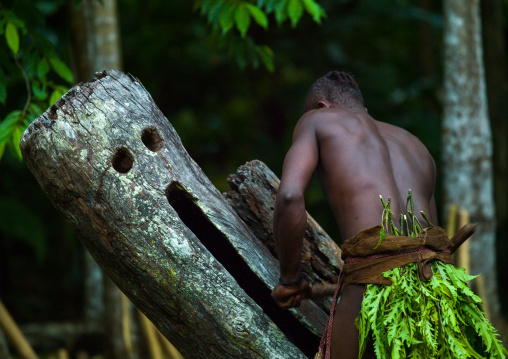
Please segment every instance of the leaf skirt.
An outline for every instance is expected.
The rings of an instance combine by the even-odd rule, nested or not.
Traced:
[[[417,264],[411,263],[385,272],[384,276],[391,279],[394,284],[390,286],[367,284],[360,313],[356,320],[356,325],[359,330],[360,350],[359,359],[363,354],[368,340],[372,340],[377,358],[497,358],[506,358],[508,353],[501,343],[495,329],[486,318],[481,307],[481,300],[468,286],[466,282],[476,277],[466,274],[464,268],[457,268],[452,265],[436,261],[431,263],[434,274],[428,281],[422,281],[419,275]]]

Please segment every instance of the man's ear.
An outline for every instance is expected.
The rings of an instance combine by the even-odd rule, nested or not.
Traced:
[[[325,102],[323,101],[319,101],[317,105],[318,108],[326,108],[330,106]]]

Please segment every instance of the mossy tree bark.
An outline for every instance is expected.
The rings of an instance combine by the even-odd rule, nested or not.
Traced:
[[[138,80],[117,71],[111,71],[95,81],[78,85],[69,91],[26,130],[21,141],[22,153],[29,167],[52,202],[81,235],[84,244],[101,267],[186,358],[303,358],[313,356],[327,320],[327,313],[311,301],[306,301],[299,310],[283,311],[277,308],[270,296],[271,289],[277,281],[278,267],[277,260],[239,217],[184,149],[177,134]],[[335,253],[329,262],[337,261]]]
[[[444,104],[442,160],[443,164],[445,199],[447,205],[454,203],[469,211],[472,222],[479,223],[476,232],[471,239],[471,274],[481,274],[485,277],[488,302],[492,320],[495,324],[501,318],[497,286],[495,246],[495,208],[493,194],[492,137],[488,113],[488,106],[486,94],[481,32],[481,20],[479,14],[479,1],[445,0],[444,5],[445,26],[444,35],[445,52],[444,75],[445,99]]]

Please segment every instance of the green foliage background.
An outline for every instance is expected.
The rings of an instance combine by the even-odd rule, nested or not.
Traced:
[[[334,69],[352,72],[360,85],[369,111],[376,119],[404,127],[424,141],[439,165],[440,142],[442,37],[441,2],[410,0],[319,1],[320,7],[308,0],[260,1],[218,1],[227,11],[222,13],[215,11],[212,2],[118,0],[124,70],[139,78],[181,137],[187,150],[221,191],[227,191],[227,176],[248,160],[260,159],[279,175],[285,153],[289,147],[292,128],[301,115],[307,89],[315,79]],[[0,296],[19,321],[79,318],[82,302],[82,249],[69,227],[61,220],[13,149],[5,153],[0,162]],[[64,63],[71,67],[66,2],[49,0],[21,1],[2,1],[1,13],[10,15],[0,19],[0,31],[7,31],[7,24],[14,24],[19,35],[19,52],[14,56],[12,35],[0,34],[0,131],[14,111],[23,111],[27,101],[27,92],[23,75],[13,58],[20,62],[26,72],[35,71],[38,79],[32,85],[32,110],[17,119],[5,143],[12,143],[20,137],[20,128],[35,118],[37,110],[45,110],[71,82]],[[338,238],[338,231],[317,182],[313,182],[308,190],[307,203],[309,211],[334,238]],[[31,52],[37,60],[30,63]]]

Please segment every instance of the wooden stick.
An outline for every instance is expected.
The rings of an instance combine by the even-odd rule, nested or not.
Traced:
[[[28,342],[25,338],[17,325],[5,307],[0,299],[0,325],[8,339],[9,339],[21,357],[25,359],[38,359],[38,357]]]
[[[454,236],[450,238],[450,243],[451,241],[452,246],[450,249],[452,254],[470,237],[474,234],[475,230],[476,230],[477,224],[476,224],[469,223],[464,226],[463,226],[456,232]]]
[[[455,204],[451,204],[448,210],[448,214],[446,230],[448,237],[451,238],[455,235],[457,228],[457,218],[458,206]]]
[[[133,347],[131,333],[132,332],[131,325],[131,318],[129,304],[129,299],[122,292],[122,325],[124,341],[125,346],[128,358],[133,358]]]
[[[486,317],[489,321],[491,318],[491,316],[488,301],[488,297],[486,291],[486,286],[485,279],[483,276],[479,276],[474,279],[474,284],[477,291],[477,293],[483,301],[482,306]]]
[[[156,330],[157,335],[160,341],[162,346],[165,350],[164,350],[168,356],[169,359],[184,359],[184,358],[179,352],[159,330]]]
[[[157,340],[156,333],[156,329],[152,322],[140,311],[138,310],[139,317],[140,319],[141,327],[145,335],[151,356],[151,359],[164,359],[162,352],[161,346]]]
[[[312,286],[312,290],[310,296],[311,299],[319,298],[329,296],[333,296],[335,292],[337,285],[335,284],[330,284],[320,283]]]

